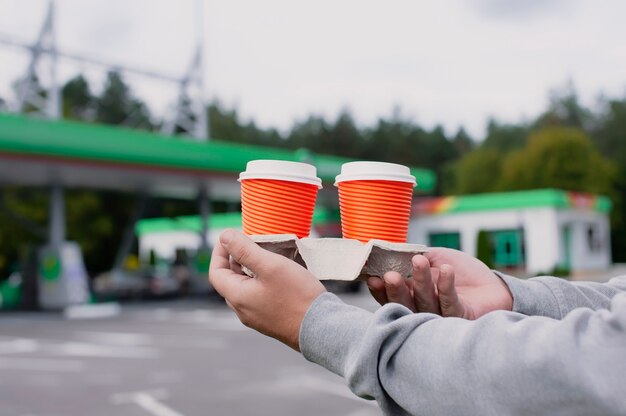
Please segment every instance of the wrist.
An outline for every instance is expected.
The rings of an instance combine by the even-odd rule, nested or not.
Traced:
[[[501,295],[500,298],[500,302],[499,309],[504,310],[513,311],[513,306],[514,300],[513,295],[509,287],[498,272],[493,271],[494,275],[498,277],[497,282],[501,289],[500,290]]]

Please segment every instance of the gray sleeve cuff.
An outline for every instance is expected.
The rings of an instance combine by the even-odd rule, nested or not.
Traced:
[[[372,318],[372,314],[359,308],[344,303],[335,295],[327,292],[320,295],[311,305],[306,313],[301,326],[299,337],[300,349],[305,358],[326,368],[338,375],[343,376],[345,365],[351,354],[351,350],[360,343],[356,342],[363,337]]]
[[[541,280],[536,279],[524,280],[495,271],[493,272],[503,280],[510,290],[513,297],[513,311],[530,316],[543,316],[557,319],[561,319],[563,315],[560,306],[562,299],[559,299],[559,293],[555,293],[550,287]]]

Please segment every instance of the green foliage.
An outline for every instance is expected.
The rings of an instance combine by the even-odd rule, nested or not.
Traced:
[[[101,95],[95,99],[96,116],[95,118],[97,122],[108,124],[125,125],[130,127],[146,129],[150,130],[154,127],[152,123],[148,108],[144,103],[133,96],[129,87],[118,72],[112,71],[108,73],[104,89]]]
[[[488,121],[487,131],[487,135],[481,147],[485,148],[494,149],[504,154],[512,150],[519,149],[525,145],[529,131],[528,127],[524,124],[520,125],[501,124],[492,119]]]
[[[491,269],[494,269],[491,241],[488,232],[481,230],[478,235],[477,240],[477,253],[476,257],[484,263]]]
[[[523,149],[513,152],[505,159],[502,171],[502,176],[499,187],[504,190],[546,188],[555,188],[573,191],[579,191],[600,194],[607,194],[611,192],[614,173],[614,168],[612,164],[604,160],[587,135],[582,131],[577,129],[560,127],[550,127],[541,130],[533,134],[529,139],[528,145]]]
[[[617,165],[617,171],[614,189],[613,201],[614,205],[611,218],[613,259],[622,262],[626,261],[626,224],[626,209],[624,205],[626,201],[626,96],[621,99],[602,100],[601,107],[594,130],[592,132],[595,141],[602,154]]]
[[[207,109],[211,137],[217,139],[235,142],[271,146],[279,146],[284,145],[284,141],[277,131],[273,129],[264,130],[257,127],[253,121],[245,123],[240,118],[236,109],[226,109],[220,102],[216,100],[209,105]]]
[[[69,80],[62,88],[63,106],[63,117],[67,119],[86,120],[92,117],[92,113],[94,108],[94,99],[87,81],[82,75],[80,75]]]
[[[466,194],[496,191],[502,170],[502,156],[497,150],[490,148],[480,148],[469,153],[462,157],[455,166],[456,186],[454,189],[455,193],[462,194]]]
[[[9,187],[2,187],[0,191],[2,209],[0,213],[0,278],[4,278],[12,271],[13,267],[29,248],[42,243],[42,236],[35,233],[37,229],[43,233],[46,229],[47,217],[47,194],[40,189],[29,189]],[[7,213],[7,211],[15,214],[31,223],[28,228]]]
[[[540,129],[546,127],[552,127],[556,126],[577,128],[578,129],[587,130],[594,124],[594,116],[591,111],[583,107],[579,102],[578,95],[572,82],[570,81],[562,88],[551,91],[549,107],[543,114],[538,117],[534,124],[534,129]]]

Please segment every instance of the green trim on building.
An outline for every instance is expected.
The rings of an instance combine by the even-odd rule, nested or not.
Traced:
[[[189,170],[201,173],[219,173],[236,174],[244,170],[248,161],[256,159],[274,159],[309,162],[317,166],[320,178],[326,183],[333,182],[343,163],[351,161],[350,159],[316,154],[303,150],[294,151],[267,147],[238,144],[216,140],[201,142],[159,135],[154,133],[111,126],[67,121],[52,121],[7,114],[0,114],[0,154],[4,153],[16,155],[59,158],[89,162],[109,163],[170,169]],[[434,191],[436,180],[435,172],[425,169],[411,168],[412,174],[416,176],[420,193],[430,193]]]
[[[605,196],[598,196],[594,207],[596,211],[607,213],[611,212],[612,208],[613,208],[613,204],[610,198]]]
[[[444,247],[453,249],[457,250],[461,250],[460,232],[433,232],[428,235],[430,247]]]
[[[144,219],[137,222],[135,229],[136,234],[141,237],[146,234],[161,232],[180,231],[185,231],[200,232],[202,226],[200,216],[180,216],[182,217]],[[242,224],[241,212],[234,212],[228,213],[213,214],[209,216],[209,220],[208,229],[241,228]],[[320,208],[316,208],[313,217],[313,225],[323,225],[331,223],[337,223],[340,221],[339,212]]]
[[[434,214],[444,214],[468,212],[498,210],[531,208],[538,207],[552,207],[561,209],[576,208],[591,209],[608,214],[612,208],[612,202],[608,197],[553,189],[540,189],[538,190],[519,191],[500,193],[489,193],[472,195],[454,196],[431,199],[424,202],[417,202],[416,211]]]

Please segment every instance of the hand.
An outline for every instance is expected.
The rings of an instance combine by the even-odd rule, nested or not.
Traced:
[[[445,248],[434,248],[423,255],[417,255],[412,258],[413,278],[405,279],[396,272],[389,272],[381,279],[377,277],[370,277],[367,282],[371,293],[381,305],[390,302],[400,303],[416,312],[427,312],[468,319],[476,319],[489,312],[496,310],[511,310],[513,301],[512,296],[505,283],[478,259],[459,251]]]
[[[214,247],[209,272],[209,279],[214,288],[225,298],[229,307],[233,309],[243,324],[278,340],[299,352],[299,337],[300,327],[305,314],[311,304],[326,288],[308,271],[297,263],[279,255],[263,249],[241,233],[231,230],[226,230],[220,236],[220,243]],[[240,264],[253,271],[255,277],[251,278],[241,272]]]

